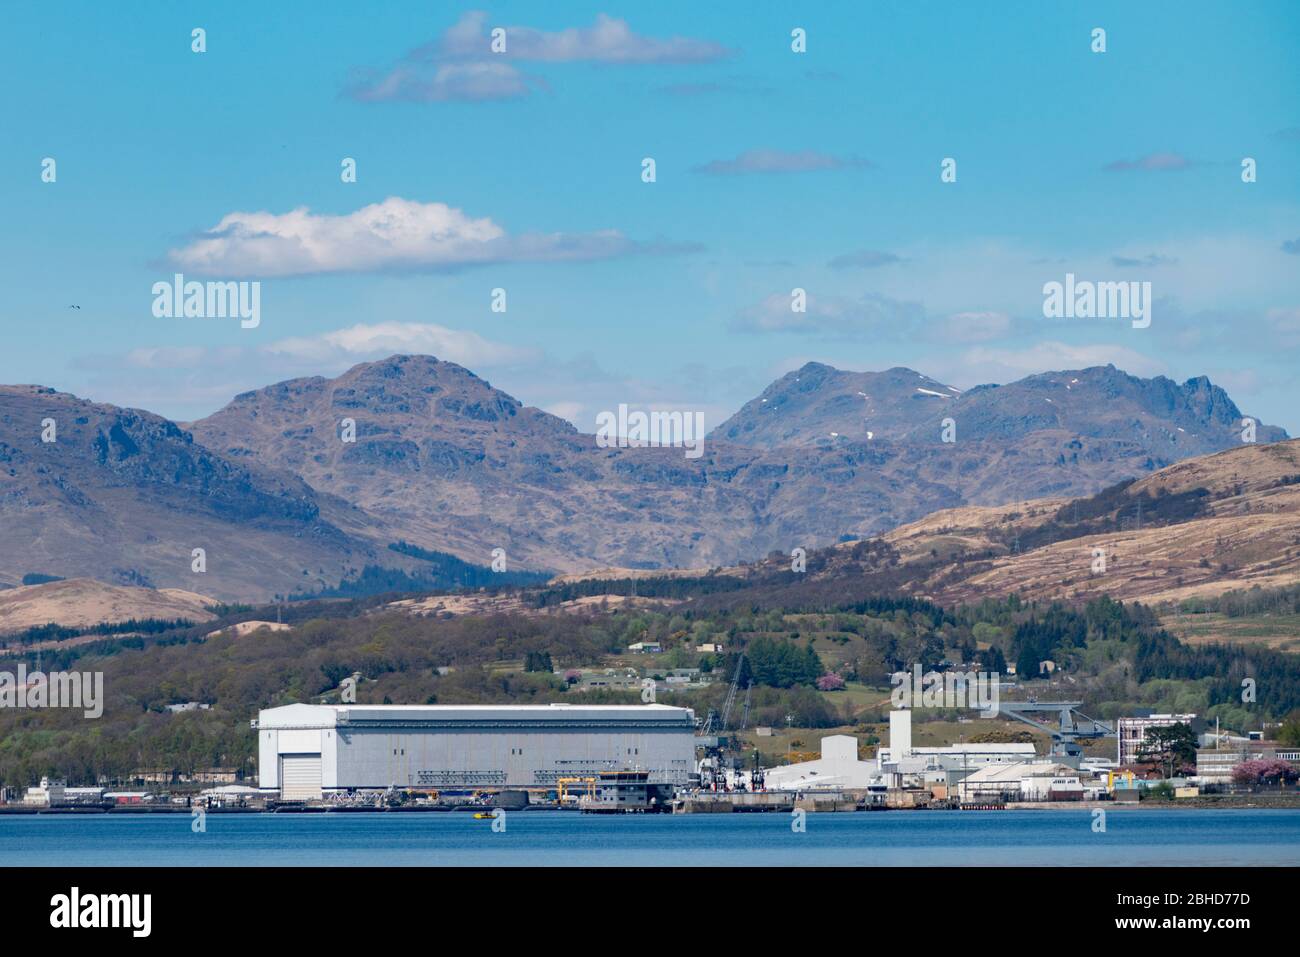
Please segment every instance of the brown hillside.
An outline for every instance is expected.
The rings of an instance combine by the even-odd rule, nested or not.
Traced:
[[[216,616],[207,609],[216,602],[207,596],[178,589],[153,589],[130,586],[115,586],[87,578],[78,578],[0,591],[0,633],[15,632],[53,622],[66,627],[86,627],[97,624],[149,619],[208,621]]]

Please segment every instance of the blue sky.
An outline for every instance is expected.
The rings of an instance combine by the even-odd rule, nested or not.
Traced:
[[[3,296],[0,382],[33,382],[186,420],[215,411],[237,392],[298,375],[329,374],[396,351],[428,352],[464,364],[503,389],[593,431],[596,413],[621,404],[704,410],[710,428],[782,373],[812,358],[854,370],[906,365],[957,387],[1109,362],[1140,375],[1211,376],[1248,412],[1300,433],[1296,362],[1300,333],[1300,3],[819,3],[797,13],[780,4],[360,4],[10,3],[0,49],[10,74],[0,97]],[[1095,281],[1151,281],[1154,302],[1149,329],[1114,320],[1045,320],[1042,286],[1069,273]],[[261,280],[261,323],[153,316],[151,286],[180,270],[191,280]],[[789,312],[792,288],[808,290],[808,313]],[[491,28],[506,29],[506,53],[488,49]],[[357,183],[340,181],[342,158],[357,160]],[[957,159],[957,182],[939,181],[944,157]],[[207,30],[207,53],[191,52],[192,28]],[[807,30],[807,53],[791,52],[793,28]],[[1257,161],[1257,182],[1241,182],[1242,158]],[[507,312],[490,311],[492,289],[506,289]],[[641,182],[642,158],[655,158],[657,182]],[[1106,53],[1091,52],[1093,27],[1106,29]],[[57,181],[41,182],[43,158],[57,160]]]

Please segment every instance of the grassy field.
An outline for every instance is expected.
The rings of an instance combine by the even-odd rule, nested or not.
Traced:
[[[821,692],[822,697],[835,706],[842,707],[847,703],[855,717],[864,712],[874,716],[890,708],[890,688],[873,687],[850,681],[842,690],[830,692]]]
[[[772,736],[758,736],[753,728],[740,732],[733,732],[731,736],[738,749],[745,755],[747,767],[754,749],[760,752],[762,765],[771,766],[807,760],[814,760],[820,756],[820,742],[823,737],[839,734],[851,734],[859,740],[859,756],[865,760],[874,755],[874,746],[867,744],[869,737],[862,726],[810,729],[800,728],[772,728]]]
[[[1162,624],[1169,632],[1188,644],[1245,644],[1262,645],[1277,651],[1289,653],[1300,653],[1300,615],[1285,615],[1271,614],[1231,618],[1218,612],[1197,614],[1170,614],[1162,617]]]

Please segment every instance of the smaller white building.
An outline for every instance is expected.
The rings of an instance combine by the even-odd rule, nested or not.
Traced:
[[[245,801],[260,796],[260,790],[251,786],[231,784],[205,789],[199,793],[199,801],[210,806],[237,806]]]
[[[971,803],[986,801],[1038,801],[1080,799],[1084,796],[1084,787],[1078,771],[1065,765],[1046,762],[1027,762],[1007,765],[986,765],[971,773],[958,784],[958,792],[961,801]]]
[[[1084,796],[1084,786],[1078,770],[1060,764],[1040,765],[1026,765],[1026,771],[1021,778],[1021,799],[1027,801],[1070,800],[1081,800]]]
[[[23,800],[23,804],[33,806],[42,806],[51,807],[66,804],[66,787],[64,781],[43,777],[38,786],[27,788]]]
[[[1080,759],[1079,770],[1089,775],[1103,775],[1116,770],[1120,767],[1114,759],[1097,756],[1091,756]]]
[[[885,783],[874,762],[858,760],[858,739],[849,735],[834,735],[821,738],[820,759],[773,768],[765,772],[765,786],[769,791],[865,789]]]

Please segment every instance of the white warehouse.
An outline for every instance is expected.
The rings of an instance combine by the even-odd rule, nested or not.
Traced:
[[[256,726],[259,740],[259,790],[279,793],[284,800],[305,800],[354,789],[418,788],[455,789],[552,787],[562,777],[594,776],[599,770],[649,770],[651,783],[686,785],[694,767],[694,713],[690,709],[658,705],[320,705],[296,704],[260,711]]]

